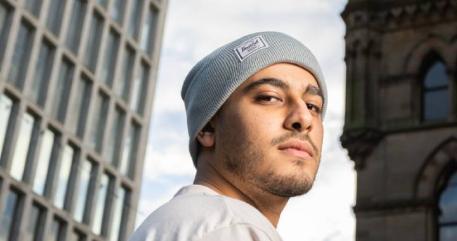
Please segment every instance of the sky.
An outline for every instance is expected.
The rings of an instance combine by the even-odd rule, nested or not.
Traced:
[[[169,0],[165,25],[158,76],[153,106],[153,111],[145,160],[143,180],[137,218],[137,226],[155,209],[169,200],[181,187],[192,183],[195,172],[187,147],[188,139],[184,106],[180,96],[181,85],[188,71],[202,58],[218,47],[249,33],[264,31],[280,31],[295,37],[311,49],[321,65],[328,86],[329,102],[324,124],[325,131],[321,165],[312,190],[305,195],[291,199],[281,215],[278,230],[284,241],[301,241],[305,240],[326,241],[354,240],[355,228],[355,220],[352,210],[355,201],[355,174],[352,161],[348,159],[347,154],[339,142],[344,121],[345,85],[344,42],[345,26],[340,14],[347,2],[346,0],[247,0]]]

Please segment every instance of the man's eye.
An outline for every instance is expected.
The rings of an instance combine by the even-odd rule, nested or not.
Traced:
[[[256,101],[261,102],[267,102],[271,103],[279,101],[280,101],[282,100],[278,97],[269,95],[260,95],[255,98]]]
[[[320,114],[322,110],[321,111],[321,107],[318,106],[310,103],[308,103],[306,104],[308,109],[318,114]]]

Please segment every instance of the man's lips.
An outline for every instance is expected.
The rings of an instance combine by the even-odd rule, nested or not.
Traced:
[[[301,141],[297,140],[290,140],[278,146],[278,149],[287,154],[293,155],[303,159],[308,159],[313,157],[314,155],[312,148],[308,142]]]

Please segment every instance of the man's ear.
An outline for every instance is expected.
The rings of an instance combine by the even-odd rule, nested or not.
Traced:
[[[197,139],[202,147],[206,148],[210,148],[214,146],[215,142],[215,132],[214,128],[211,123],[209,123],[198,133],[197,138]]]

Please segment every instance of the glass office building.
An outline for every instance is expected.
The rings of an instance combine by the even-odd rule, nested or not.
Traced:
[[[83,241],[111,241],[126,240],[128,234],[133,231],[139,196],[144,156],[147,138],[167,0],[0,0],[0,241]]]

